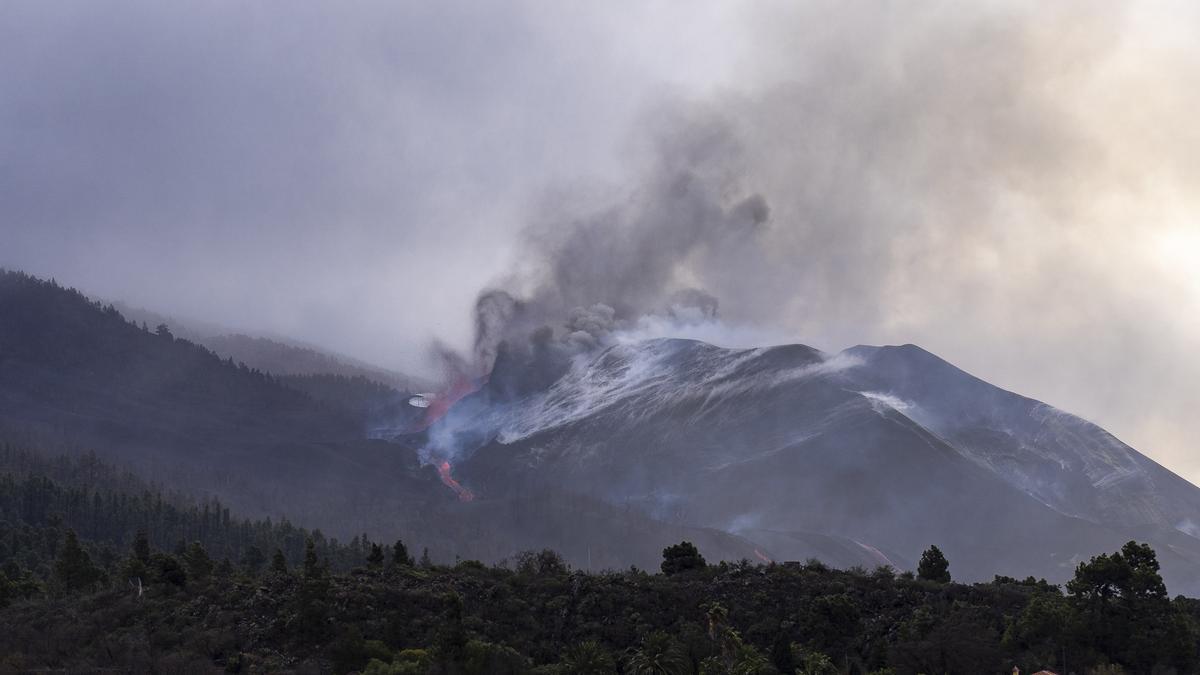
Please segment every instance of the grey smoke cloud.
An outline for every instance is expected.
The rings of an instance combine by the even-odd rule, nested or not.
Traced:
[[[686,285],[713,294],[731,325],[762,325],[832,350],[854,343],[918,342],[986,379],[1091,418],[1194,480],[1199,473],[1189,412],[1199,404],[1196,318],[1200,305],[1200,173],[1195,162],[1200,141],[1192,113],[1200,102],[1200,49],[1170,26],[1197,17],[1195,8],[1104,3],[1021,4],[811,2],[769,10],[751,23],[759,43],[743,65],[747,79],[722,94],[666,103],[641,121],[646,156],[632,163],[632,190],[599,207],[577,199],[542,206],[519,260],[533,267],[533,297],[549,308],[603,302],[625,318],[652,311],[666,294]],[[709,329],[660,324],[659,331],[704,335]]]
[[[740,144],[723,118],[695,114],[689,105],[674,106],[663,119],[654,119],[643,166],[635,167],[630,186],[600,204],[562,198],[542,202],[534,220],[523,232],[518,257],[521,267],[502,283],[507,292],[485,291],[477,304],[477,349],[484,371],[489,370],[499,340],[515,345],[533,339],[536,334],[585,349],[604,344],[611,331],[629,327],[648,314],[698,314],[697,318],[715,318],[719,300],[702,289],[690,287],[685,273],[692,267],[706,269],[705,261],[720,263],[758,248],[758,240],[768,226],[770,208],[762,196],[746,190],[743,182],[746,172]],[[744,255],[732,263],[746,263]]]
[[[815,3],[781,11],[758,25],[775,40],[764,40],[758,92],[726,103],[751,161],[746,180],[771,203],[777,226],[767,234],[773,265],[736,266],[736,276],[704,283],[721,298],[726,317],[760,319],[770,316],[819,344],[837,347],[856,342],[918,342],[988,380],[1094,419],[1121,437],[1195,480],[1195,432],[1186,412],[1200,403],[1193,381],[1200,373],[1196,356],[1200,217],[1197,125],[1191,119],[1200,85],[1200,50],[1174,26],[1195,22],[1196,8],[1180,4],[1147,5],[1112,3],[875,4]]]
[[[753,5],[632,3],[562,9],[559,2],[318,4],[4,3],[0,8],[0,264],[54,276],[100,295],[245,328],[289,334],[393,366],[421,368],[433,337],[469,353],[473,333],[485,335],[473,357],[486,362],[508,329],[530,336],[546,323],[581,347],[616,326],[644,335],[686,329],[708,339],[803,341],[832,351],[854,343],[918,343],[986,379],[1090,418],[1192,480],[1200,479],[1191,412],[1200,406],[1200,274],[1200,132],[1193,120],[1200,84],[1199,11],[1189,3],[916,3],[842,1]],[[473,309],[483,287],[487,312],[479,327]]]
[[[421,369],[432,337],[467,343],[472,329],[470,305],[481,286],[505,270],[525,199],[558,175],[607,175],[615,165],[612,151],[651,86],[690,79],[681,53],[697,33],[684,22],[667,38],[623,32],[626,22],[654,24],[663,10],[635,5],[582,7],[531,1],[484,5],[474,2],[163,3],[141,0],[48,3],[14,0],[0,7],[0,263],[71,283],[100,296],[252,330],[296,336],[393,367]]]

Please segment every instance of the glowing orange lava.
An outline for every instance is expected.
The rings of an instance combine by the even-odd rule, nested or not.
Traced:
[[[758,549],[755,547],[754,552],[757,557],[764,562],[768,563],[772,563],[774,561]]]
[[[451,476],[451,466],[449,462],[444,460],[436,465],[441,481],[447,486],[455,491],[460,501],[469,502],[474,500],[475,496],[469,489],[463,486]]]
[[[482,385],[481,380],[469,378],[464,376],[455,379],[445,391],[439,393],[430,403],[426,410],[423,421],[422,428],[427,428],[444,416],[455,403],[472,393],[479,390]]]
[[[474,378],[460,375],[455,377],[447,389],[439,393],[431,399],[421,422],[420,430],[427,429],[444,416],[452,406],[465,397],[479,390],[486,378]],[[454,479],[451,474],[451,466],[449,461],[434,456],[434,463],[442,482],[456,493],[460,501],[469,502],[475,499],[474,493]]]

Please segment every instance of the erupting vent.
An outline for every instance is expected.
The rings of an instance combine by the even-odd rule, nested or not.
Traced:
[[[427,403],[425,421],[426,428],[431,425],[446,414],[453,405],[466,396],[478,390],[481,385],[480,381],[464,377],[455,380],[446,391],[442,392]]]
[[[461,376],[455,379],[445,391],[435,394],[421,394],[410,399],[409,404],[425,410],[420,429],[427,429],[444,416],[454,404],[463,398],[480,389],[482,380]],[[475,494],[451,476],[451,465],[449,461],[435,455],[432,459],[442,482],[454,491],[460,501],[468,502],[474,500]]]

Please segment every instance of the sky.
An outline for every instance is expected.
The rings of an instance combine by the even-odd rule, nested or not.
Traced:
[[[1200,150],[1200,9],[1188,2],[621,2],[55,2],[0,2],[0,265],[52,277],[96,296],[253,332],[290,336],[389,367],[429,375],[431,342],[469,346],[479,291],[498,286],[566,310],[598,301],[640,314],[691,288],[718,299],[722,329],[702,336],[727,343],[804,342],[832,352],[854,344],[916,343],[991,382],[1084,416],[1194,482],[1200,482],[1200,386]]]

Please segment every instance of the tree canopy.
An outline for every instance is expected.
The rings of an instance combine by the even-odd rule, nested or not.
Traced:
[[[935,545],[931,545],[921,556],[918,567],[918,578],[925,580],[948,584],[951,580],[948,561],[940,549]]]

